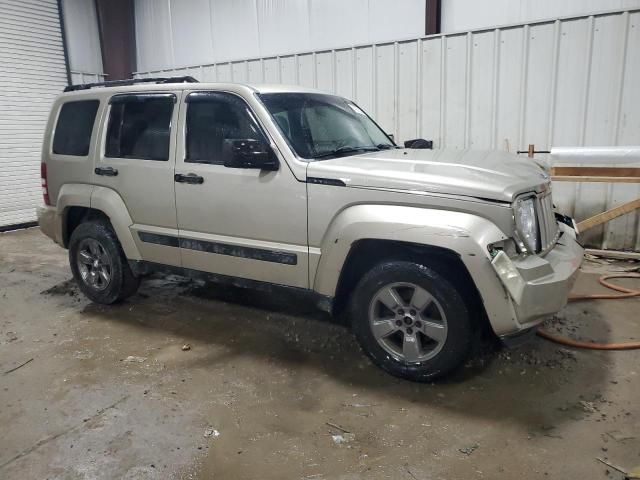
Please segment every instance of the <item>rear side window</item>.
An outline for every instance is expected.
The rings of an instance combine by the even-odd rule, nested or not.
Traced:
[[[169,157],[170,135],[171,122],[175,98],[174,94],[144,94],[140,95],[126,95],[116,96],[111,99],[111,109],[108,124],[105,157],[166,161]]]
[[[59,114],[54,136],[52,149],[53,153],[62,155],[83,156],[88,155],[93,127],[99,104],[99,100],[87,100],[85,101],[74,101],[63,104]]]

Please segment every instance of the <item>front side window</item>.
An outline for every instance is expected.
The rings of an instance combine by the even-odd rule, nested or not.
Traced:
[[[275,122],[293,149],[299,157],[310,159],[334,158],[341,155],[381,150],[395,147],[392,141],[368,115],[352,102],[340,97],[330,95],[310,93],[271,93],[258,96],[272,116]]]
[[[111,98],[111,107],[108,125],[105,153],[105,157],[166,161],[169,157],[171,122],[175,98],[174,94],[142,94],[138,95],[121,95]]]
[[[266,143],[265,138],[246,103],[235,95],[221,92],[194,92],[187,97],[186,138],[186,162],[198,163],[223,164],[225,146],[236,140],[254,140]]]
[[[85,100],[83,101],[74,101],[63,104],[60,110],[54,135],[52,150],[54,154],[78,156],[84,156],[88,155],[93,127],[99,104],[99,100]]]

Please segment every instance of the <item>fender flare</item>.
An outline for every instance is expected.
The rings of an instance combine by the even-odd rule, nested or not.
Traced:
[[[53,221],[54,229],[53,236],[56,243],[66,248],[66,225],[68,210],[72,207],[79,207],[90,208],[90,203],[91,193],[94,187],[87,184],[68,183],[61,186],[58,192],[55,204],[55,220]]]
[[[100,186],[94,186],[90,198],[90,208],[101,211],[108,216],[112,226],[122,247],[127,259],[132,260],[141,260],[142,258],[134,240],[130,227],[134,223],[123,200],[117,192],[109,188]]]
[[[66,209],[73,206],[90,208],[91,194],[94,188],[94,185],[84,184],[69,183],[64,185],[60,188],[56,202],[56,208],[58,215],[64,215]]]
[[[342,269],[354,243],[360,240],[389,240],[448,249],[458,254],[478,289],[493,328],[497,332],[513,324],[515,314],[507,293],[491,265],[491,257],[486,245],[508,238],[492,221],[470,213],[397,205],[357,205],[346,208],[333,219],[321,243],[321,253],[312,288],[320,294],[335,297]]]

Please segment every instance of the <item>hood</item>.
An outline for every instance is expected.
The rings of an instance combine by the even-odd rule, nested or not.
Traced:
[[[347,186],[377,188],[460,195],[509,202],[519,193],[535,190],[538,186],[549,184],[549,176],[533,160],[501,151],[462,150],[454,149],[433,150],[421,149],[393,149],[318,161],[309,163],[306,176],[311,177],[342,180]]]

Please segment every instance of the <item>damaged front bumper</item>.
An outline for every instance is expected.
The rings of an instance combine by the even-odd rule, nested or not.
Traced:
[[[575,233],[569,226],[560,224],[562,233],[555,247],[543,256],[532,255],[520,258],[510,258],[502,250],[493,258],[492,265],[509,296],[510,306],[515,320],[513,331],[501,332],[501,336],[515,335],[540,323],[544,318],[557,312],[565,306],[583,258],[584,251],[575,238]]]

